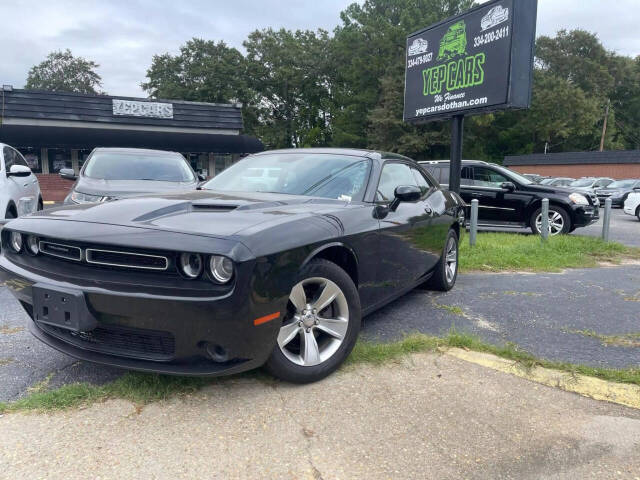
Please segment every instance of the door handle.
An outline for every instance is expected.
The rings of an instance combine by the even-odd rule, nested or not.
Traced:
[[[429,206],[425,206],[424,210],[427,215],[432,215],[433,213],[433,209]]]

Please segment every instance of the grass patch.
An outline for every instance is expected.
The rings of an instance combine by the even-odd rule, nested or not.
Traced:
[[[432,302],[434,307],[444,310],[450,313],[455,315],[464,316],[464,311],[461,307],[453,305],[447,305],[438,303],[434,301],[435,302]]]
[[[467,239],[461,242],[459,264],[461,271],[508,271],[557,272],[567,268],[595,267],[601,262],[619,263],[622,259],[640,259],[640,249],[626,246],[615,242],[605,242],[598,238],[592,237],[562,235],[550,238],[544,244],[539,236],[508,233],[479,233],[475,247],[470,247]]]
[[[567,333],[577,334],[580,335],[597,339],[601,341],[603,345],[628,347],[640,347],[640,333],[633,333],[614,335],[609,335],[601,334],[592,330],[567,330]]]
[[[0,328],[0,334],[13,334],[18,333],[24,330],[24,327],[11,327],[8,325],[1,325]]]
[[[195,377],[179,377],[129,372],[113,382],[100,386],[83,383],[70,384],[53,390],[45,391],[39,386],[26,397],[11,403],[0,403],[0,414],[28,410],[44,411],[57,410],[87,405],[113,398],[128,400],[140,406],[156,401],[193,393],[208,385],[226,380]],[[444,337],[438,337],[421,334],[412,334],[397,342],[385,343],[358,341],[345,365],[370,364],[379,365],[403,358],[410,354],[436,351],[443,348],[454,347],[493,354],[500,357],[512,360],[526,368],[538,366],[573,373],[577,373],[615,382],[640,385],[640,368],[618,369],[597,368],[539,359],[513,344],[507,344],[499,346],[488,344],[470,335],[458,332],[453,329]],[[247,376],[262,378],[262,373],[248,372]]]

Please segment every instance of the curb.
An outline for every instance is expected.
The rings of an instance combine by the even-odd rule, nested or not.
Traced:
[[[449,348],[444,353],[462,360],[516,376],[548,386],[579,394],[583,396],[598,400],[602,400],[633,408],[640,409],[640,386],[630,384],[616,383],[580,374],[576,374],[540,367],[527,368],[514,361],[498,357],[491,354],[464,350],[459,348]]]

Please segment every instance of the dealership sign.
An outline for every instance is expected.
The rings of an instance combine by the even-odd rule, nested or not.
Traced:
[[[407,39],[404,114],[404,120],[415,123],[459,115],[488,112],[508,108],[527,108],[530,103],[537,0],[493,0],[457,16],[411,34]]]
[[[170,103],[164,103],[137,101],[117,99],[113,99],[113,115],[142,117],[153,118],[164,118],[173,119],[173,105]]]

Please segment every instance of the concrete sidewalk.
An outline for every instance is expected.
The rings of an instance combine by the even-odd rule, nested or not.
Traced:
[[[504,374],[446,355],[420,353],[397,365],[349,367],[317,384],[296,386],[246,377],[225,378],[195,395],[156,403],[140,409],[126,401],[111,401],[83,409],[47,414],[7,414],[0,418],[0,478],[84,479],[89,478],[228,479],[243,478],[328,479],[376,478],[493,479],[640,479],[640,411],[596,401]]]

